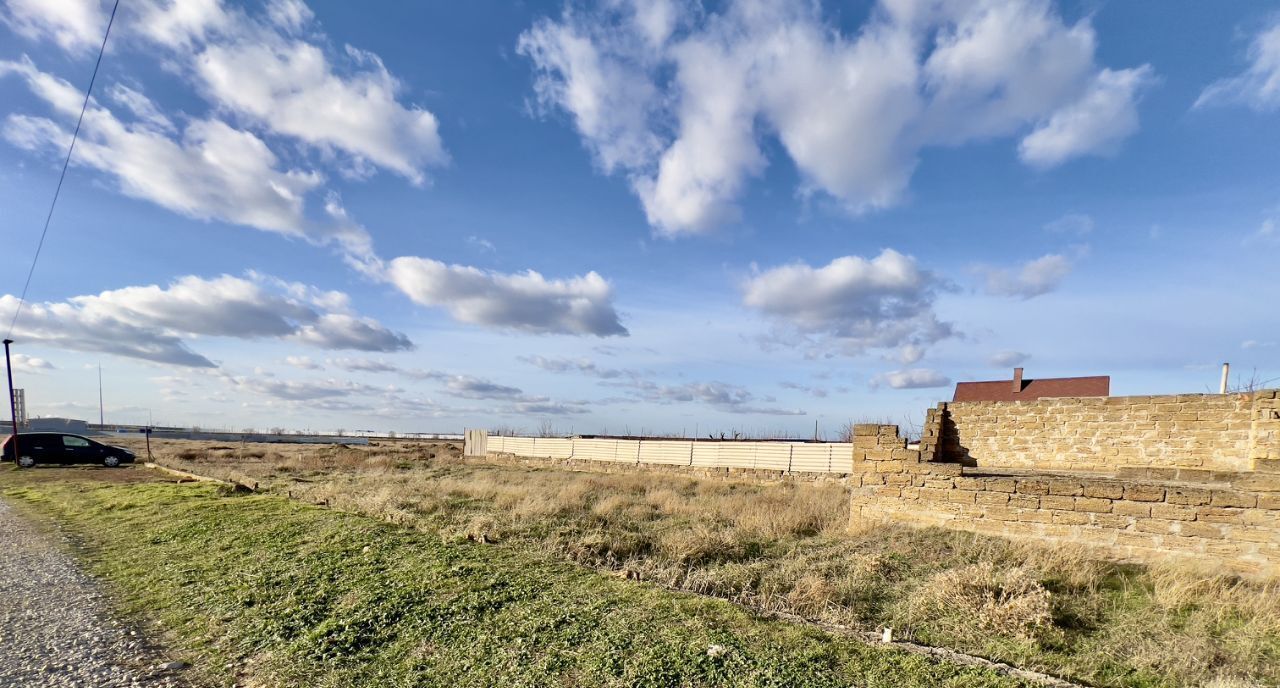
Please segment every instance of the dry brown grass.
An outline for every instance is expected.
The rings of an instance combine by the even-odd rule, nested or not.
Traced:
[[[1022,544],[957,532],[886,527],[849,532],[848,492],[839,485],[799,483],[749,484],[704,480],[663,473],[594,473],[514,460],[464,460],[456,443],[388,442],[354,447],[278,445],[202,446],[197,443],[152,443],[161,460],[211,475],[241,473],[297,498],[361,512],[454,538],[553,553],[592,568],[815,620],[869,629],[892,625],[896,636],[975,653],[1101,685],[1199,685],[1215,680],[1226,686],[1280,683],[1280,592],[1274,587],[1170,567],[1125,567],[1094,560],[1079,549]]]

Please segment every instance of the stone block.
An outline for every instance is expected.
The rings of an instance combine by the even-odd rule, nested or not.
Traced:
[[[1190,506],[1197,506],[1209,504],[1211,495],[1210,491],[1206,489],[1196,488],[1174,487],[1167,490],[1165,499],[1166,503],[1170,504]]]
[[[1008,504],[1010,497],[1009,493],[997,492],[984,492],[976,493],[976,503],[982,505],[995,505],[1002,506]]]
[[[1249,494],[1231,491],[1212,491],[1210,502],[1211,506],[1250,508],[1257,506],[1257,496]]]
[[[1159,519],[1189,521],[1196,519],[1196,509],[1188,507],[1182,506],[1163,504],[1153,504],[1152,509],[1152,518]]]
[[[1126,485],[1124,492],[1124,497],[1126,500],[1142,502],[1158,502],[1163,500],[1165,496],[1165,489],[1159,486],[1139,484]]]
[[[1224,535],[1222,526],[1216,524],[1195,522],[1180,522],[1178,529],[1179,534],[1183,536],[1194,537],[1217,539],[1222,539]]]
[[[932,489],[949,490],[954,488],[953,480],[948,478],[930,478],[925,480],[924,486]]]
[[[1080,513],[1068,511],[1054,511],[1052,517],[1052,522],[1056,524],[1069,525],[1084,525],[1089,523],[1089,515],[1084,513]]]
[[[1139,520],[1134,524],[1137,531],[1148,533],[1164,535],[1169,535],[1174,533],[1179,522],[1177,521],[1150,519]],[[1151,542],[1146,545],[1151,547]]]
[[[946,496],[946,501],[959,504],[974,504],[976,492],[971,491],[954,489],[948,492]]]
[[[1044,509],[1053,509],[1070,511],[1074,509],[1074,498],[1069,496],[1057,495],[1045,495],[1040,498],[1040,507]]]
[[[940,502],[945,501],[947,494],[952,490],[948,489],[940,489],[923,487],[918,490],[920,499],[924,501]]]
[[[1074,508],[1076,511],[1097,513],[1110,513],[1112,510],[1112,504],[1111,500],[1097,498],[1081,497],[1074,498]]]
[[[1040,497],[1031,495],[1015,494],[1011,494],[1009,498],[1009,503],[1010,507],[1024,509],[1040,509]]]
[[[1227,507],[1202,507],[1197,510],[1197,520],[1206,522],[1232,524],[1241,524],[1245,522],[1242,509]]]
[[[1114,514],[1100,513],[1087,514],[1091,524],[1103,528],[1124,530],[1129,527],[1134,521],[1133,517]]]
[[[1083,487],[1081,482],[1077,480],[1061,479],[1054,479],[1049,481],[1048,488],[1051,495],[1060,495],[1075,496],[1083,494]]]
[[[1274,510],[1280,510],[1280,494],[1275,495],[1257,495],[1257,506],[1259,509]]]
[[[1150,517],[1151,507],[1151,503],[1134,502],[1121,500],[1113,502],[1112,507],[1112,513],[1119,515],[1138,517]]]
[[[1246,475],[1233,483],[1233,487],[1246,490],[1260,492],[1280,492],[1280,474],[1256,472]]]
[[[983,489],[994,492],[1012,493],[1015,489],[1015,480],[1008,478],[982,478]]]
[[[1083,483],[1083,496],[1090,497],[1116,500],[1123,498],[1123,484],[1112,481],[1088,481]]]
[[[1048,495],[1048,482],[1044,480],[1034,479],[1021,479],[1016,481],[1016,492],[1025,494],[1044,495]]]

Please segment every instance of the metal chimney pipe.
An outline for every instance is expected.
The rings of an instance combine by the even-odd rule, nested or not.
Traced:
[[[1224,362],[1222,368],[1222,373],[1220,385],[1220,394],[1226,394],[1228,389],[1229,367],[1229,363]]]
[[[1013,393],[1017,394],[1021,392],[1023,388],[1023,375],[1024,369],[1021,367],[1015,367],[1013,373],[1012,387]]]

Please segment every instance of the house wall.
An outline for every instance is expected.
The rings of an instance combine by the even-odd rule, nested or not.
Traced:
[[[861,527],[891,522],[916,527],[942,527],[1024,540],[1070,544],[1087,548],[1107,558],[1150,563],[1179,559],[1213,569],[1266,578],[1280,577],[1280,473],[1252,472],[1236,475],[1236,480],[1193,484],[1169,480],[1048,476],[1030,474],[986,475],[954,463],[936,462],[934,451],[923,444],[921,450],[908,449],[892,425],[855,436],[851,505],[852,526]]]
[[[1221,471],[1246,471],[1254,468],[1254,462],[1280,460],[1276,436],[1280,421],[1263,417],[1279,413],[1276,389],[1248,394],[1210,394],[1150,396],[1062,398],[1012,402],[953,402],[940,404],[941,424],[938,442],[939,458],[984,467],[1050,470],[1114,471],[1123,466],[1190,468]]]

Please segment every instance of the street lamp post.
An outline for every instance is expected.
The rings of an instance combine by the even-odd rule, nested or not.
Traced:
[[[5,350],[6,368],[8,384],[11,415],[12,424],[14,459],[15,465],[20,465],[20,460],[17,417],[16,412],[16,401],[14,397],[13,388],[12,369],[10,359],[10,345],[15,341],[8,339],[4,339],[3,342]]]

